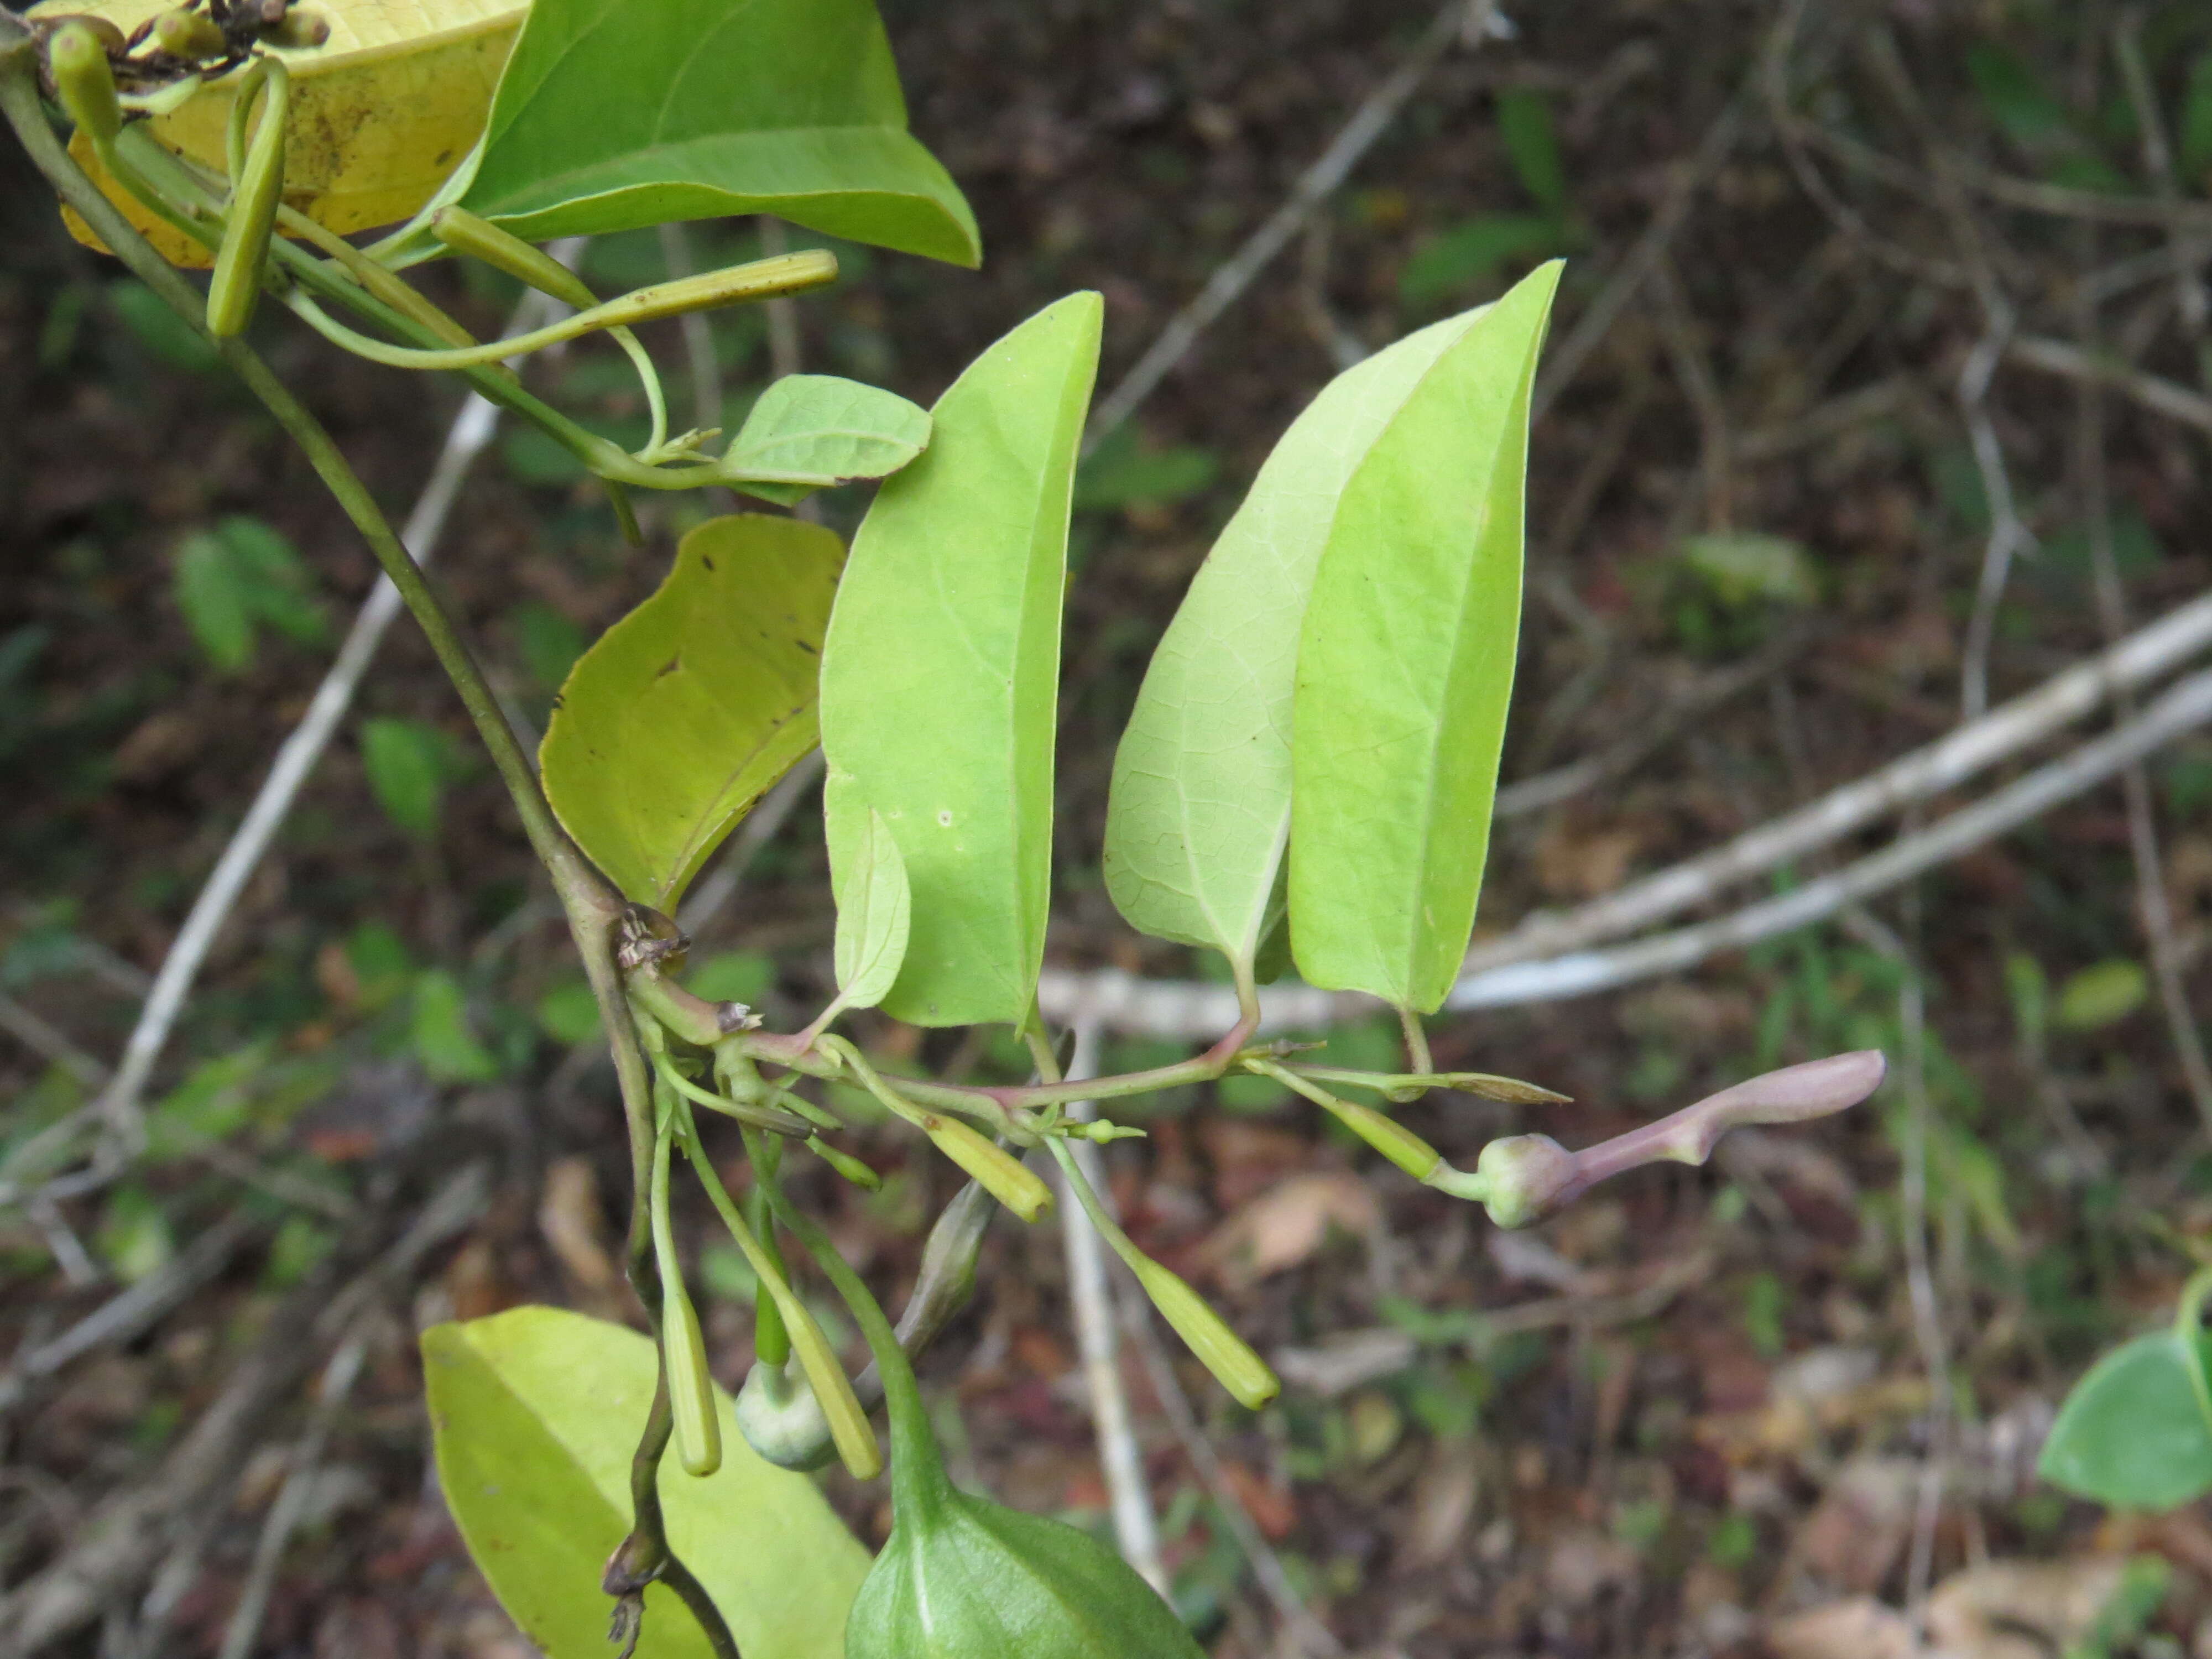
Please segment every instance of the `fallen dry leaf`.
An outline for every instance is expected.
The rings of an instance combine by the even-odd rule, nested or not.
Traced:
[[[1770,1623],[1765,1633],[1765,1644],[1777,1659],[1911,1659],[1915,1649],[1911,1626],[1903,1614],[1869,1596],[1862,1595],[1825,1604]]]
[[[1955,1574],[1937,1585],[1928,1601],[1927,1623],[1930,1642],[1959,1659],[2047,1659],[2051,1651],[2070,1651],[2088,1632],[2121,1583],[2125,1564],[2118,1559],[2105,1558],[2060,1562],[1996,1561]]]
[[[1304,1262],[1318,1250],[1334,1226],[1364,1237],[1371,1235],[1380,1224],[1380,1206],[1368,1183],[1345,1171],[1296,1176],[1267,1189],[1231,1216],[1201,1246],[1200,1259],[1228,1285],[1241,1287]]]

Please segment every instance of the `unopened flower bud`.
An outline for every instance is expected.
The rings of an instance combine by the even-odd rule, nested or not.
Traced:
[[[1479,1157],[1474,1179],[1492,1222],[1510,1230],[1525,1225],[1547,1213],[1577,1174],[1575,1157],[1551,1138],[1538,1133],[1497,1139],[1486,1146]]]
[[[919,1125],[943,1153],[985,1188],[1001,1204],[1027,1222],[1034,1222],[1052,1202],[1051,1191],[1031,1170],[962,1121],[932,1113],[923,1115]]]
[[[1148,1297],[1188,1346],[1231,1395],[1249,1409],[1257,1411],[1279,1393],[1280,1382],[1270,1368],[1181,1277],[1160,1264],[1139,1255],[1128,1261]]]
[[[103,34],[90,18],[72,18],[53,30],[47,45],[48,59],[58,96],[73,122],[95,141],[111,140],[121,131],[122,117],[112,68]]]
[[[203,13],[178,9],[160,14],[153,22],[153,40],[160,51],[173,57],[196,61],[224,58],[231,49],[222,28]]]

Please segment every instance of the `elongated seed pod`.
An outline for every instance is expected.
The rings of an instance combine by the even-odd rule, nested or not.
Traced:
[[[678,1460],[687,1473],[697,1477],[714,1474],[721,1460],[719,1417],[699,1320],[684,1286],[670,1215],[668,1187],[672,1130],[665,1125],[659,1133],[652,1167],[648,1200],[651,1237],[662,1290],[661,1341]]]
[[[289,101],[289,75],[279,60],[258,59],[255,72],[265,78],[260,118],[248,142],[242,132],[254,94],[251,81],[241,86],[234,107],[231,125],[234,179],[222,240],[218,250],[210,288],[207,314],[210,331],[219,339],[240,335],[251,323],[261,291],[262,271],[282,196]]]
[[[100,34],[88,19],[74,18],[55,28],[47,43],[48,59],[57,93],[71,121],[97,143],[112,140],[122,129],[122,114],[109,56]]]
[[[529,287],[582,311],[599,306],[599,299],[575,273],[537,246],[460,207],[448,206],[440,210],[431,219],[431,232],[443,246],[478,260],[517,278]]]

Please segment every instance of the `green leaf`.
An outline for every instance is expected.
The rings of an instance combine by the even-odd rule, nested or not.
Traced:
[[[2202,188],[2208,188],[2206,174],[2212,169],[2212,49],[2207,49],[2194,60],[2190,70],[2177,139],[2177,155],[2180,173]]]
[[[1154,656],[1114,763],[1103,867],[1110,896],[1133,927],[1158,937],[1214,948],[1248,969],[1283,913],[1282,866],[1291,817],[1291,725],[1298,637],[1316,570],[1347,483],[1423,379],[1486,314],[1479,310],[1434,324],[1361,362],[1327,386],[1279,441],[1199,572]]]
[[[830,768],[854,780],[855,791],[824,796],[834,841],[839,816],[861,803],[884,814],[904,860],[912,895],[910,945],[896,981],[880,1006],[896,1018],[928,1025],[1019,1021],[1029,1012],[1041,963],[1049,887],[1055,703],[1072,476],[1097,359],[1103,319],[1100,296],[1086,292],[1056,301],[985,350],[937,403],[930,448],[883,485],[857,535],[823,648],[822,741]]]
[[[1191,445],[1154,448],[1146,445],[1134,426],[1125,424],[1106,439],[1080,465],[1074,487],[1073,505],[1077,511],[1113,510],[1133,506],[1176,503],[1198,495],[1211,485],[1219,471],[1219,459],[1212,451]]]
[[[194,374],[212,373],[222,362],[216,347],[201,331],[185,320],[159,296],[133,277],[111,283],[106,291],[106,302],[129,333],[155,359],[167,367]]]
[[[981,256],[973,214],[945,170],[906,131],[906,112],[887,38],[869,0],[535,0],[492,104],[481,161],[462,204],[532,240],[621,230],[672,221],[768,212],[826,234],[974,266]]]
[[[538,1028],[554,1041],[570,1048],[600,1037],[603,1029],[595,997],[587,981],[580,977],[567,981],[547,990],[538,1000],[533,1012]]]
[[[2063,1406],[2040,1455],[2037,1469],[2042,1478],[2074,1494],[2117,1507],[2156,1511],[2169,1510],[2212,1491],[2212,1421],[2204,1407],[2206,1369],[2212,1348],[2202,1333],[2191,1339],[2168,1328],[2140,1336],[2103,1357],[2078,1382]]]
[[[1427,242],[1408,259],[1400,276],[1400,301],[1408,311],[1423,312],[1492,278],[1508,263],[1561,252],[1575,240],[1571,230],[1553,215],[1486,213],[1471,218]]]
[[[423,722],[380,717],[364,721],[361,734],[362,754],[372,793],[388,817],[410,836],[425,842],[436,839],[450,755],[443,733]]]
[[[1523,497],[1529,400],[1538,350],[1561,267],[1543,266],[1486,311],[1416,386],[1346,485],[1320,562],[1300,637],[1294,702],[1289,896],[1294,960],[1316,987],[1364,990],[1399,1006],[1431,1013],[1442,1005],[1462,961],[1475,913],[1515,661],[1522,559]]]
[[[177,1250],[173,1228],[159,1200],[143,1187],[134,1182],[118,1186],[106,1201],[101,1223],[94,1240],[94,1249],[118,1279],[126,1284],[134,1284],[170,1263]]]
[[[1978,42],[1968,49],[1966,67],[1986,112],[2014,142],[2032,149],[2071,137],[2066,111],[2024,62],[2005,49],[1990,42]]]
[[[586,641],[582,630],[572,618],[550,605],[535,600],[523,602],[508,613],[507,622],[519,654],[532,679],[549,692],[556,691],[586,648]]]
[[[683,975],[683,982],[693,994],[711,1001],[736,1001],[750,1006],[757,1005],[774,986],[776,968],[770,956],[757,951],[723,951],[696,963]]]
[[[478,1041],[469,1026],[465,995],[454,975],[442,969],[428,969],[416,979],[412,1010],[411,1038],[416,1058],[434,1082],[478,1084],[494,1080],[501,1072],[497,1061]]]
[[[2058,990],[2052,1018],[2057,1028],[2075,1033],[2094,1030],[2116,1023],[2136,1011],[2148,997],[2148,978],[2141,963],[2127,958],[2112,958],[2088,966],[2068,976]]]
[[[579,661],[562,689],[540,750],[541,776],[548,799],[569,835],[629,898],[670,912],[697,869],[764,790],[815,745],[817,678],[823,636],[843,550],[834,532],[793,519],[738,514],[711,520],[684,536],[671,573],[656,592],[611,629]]]
[[[1564,212],[1567,198],[1567,183],[1547,98],[1540,92],[1528,88],[1509,88],[1498,94],[1498,118],[1501,137],[1519,180],[1529,195],[1555,215]]]
[[[863,384],[831,376],[789,375],[773,382],[756,402],[725,459],[725,465],[748,478],[822,488],[856,479],[882,477],[909,464],[929,441],[930,416],[904,398]]]
[[[313,592],[313,577],[291,543],[259,520],[238,514],[222,520],[212,530],[187,536],[178,549],[173,589],[176,600],[198,642],[219,669],[234,673],[250,666],[255,653],[257,624],[266,623],[299,644],[319,644],[327,636],[326,620]]]
[[[826,812],[833,891],[837,912],[834,959],[841,1006],[855,1008],[872,1007],[880,1001],[896,979],[908,943],[911,905],[904,864],[887,820],[864,799],[848,797],[858,786],[846,774],[830,773],[825,780],[825,799],[839,802]]]
[[[1814,604],[1819,597],[1818,574],[1804,545],[1788,538],[1753,532],[1722,532],[1685,537],[1679,551],[1686,564],[1724,605],[1736,610],[1762,602],[1799,606]]]
[[[473,1557],[525,1636],[550,1659],[606,1659],[610,1600],[599,1591],[601,1568],[628,1528],[629,1462],[655,1388],[653,1346],[641,1334],[564,1310],[528,1306],[477,1321],[432,1326],[421,1339],[441,1486]],[[744,1443],[726,1395],[715,1392],[725,1450],[720,1470],[707,1479],[690,1478],[665,1459],[659,1482],[669,1539],[722,1612],[747,1659],[830,1659],[842,1651],[843,1624],[869,1560],[808,1478],[770,1468]],[[673,1595],[658,1585],[647,1589],[638,1659],[706,1659],[706,1638]]]

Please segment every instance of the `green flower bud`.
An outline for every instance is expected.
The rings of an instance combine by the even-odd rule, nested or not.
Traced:
[[[122,129],[122,113],[107,47],[93,19],[72,18],[54,29],[47,43],[48,59],[58,96],[74,124],[97,143],[113,139]]]
[[[195,61],[220,58],[228,56],[231,48],[221,27],[203,13],[179,9],[161,14],[153,21],[153,40],[160,51],[171,56]]]
[[[941,1151],[1006,1206],[1026,1222],[1034,1222],[1052,1202],[1051,1191],[1031,1170],[963,1121],[933,1113],[921,1114],[918,1124]]]
[[[1509,1229],[1522,1227],[1547,1213],[1577,1172],[1575,1157],[1549,1137],[1534,1133],[1494,1140],[1485,1146],[1479,1158],[1474,1180],[1480,1190],[1466,1195],[1480,1197],[1493,1224]]]
[[[1172,1610],[1118,1555],[1084,1533],[1061,1522],[1020,1513],[953,1487],[909,1366],[879,1309],[862,1291],[852,1301],[883,1372],[891,1429],[894,1526],[848,1613],[844,1659],[1199,1659],[1201,1651]]]
[[[234,178],[223,237],[216,256],[206,305],[209,331],[219,339],[237,337],[249,325],[260,295],[264,264],[282,198],[289,109],[289,76],[279,61],[264,58],[240,86],[232,112],[230,138]],[[257,83],[266,84],[259,118],[248,140],[244,129],[253,103]]]
[[[1233,1397],[1249,1409],[1258,1410],[1279,1393],[1280,1382],[1269,1367],[1183,1279],[1165,1267],[1140,1255],[1126,1259],[1155,1306],[1193,1352]]]
[[[288,49],[307,49],[319,48],[327,44],[331,32],[330,21],[319,13],[307,10],[289,10],[279,22],[261,31],[261,38],[274,46]]]
[[[715,1474],[721,1462],[720,1430],[700,1322],[680,1279],[667,1283],[663,1300],[662,1325],[676,1445],[681,1464],[688,1474],[702,1477]]]
[[[846,1630],[845,1659],[1199,1659],[1201,1650],[1173,1611],[1121,1558],[1087,1534],[1060,1522],[1017,1511],[952,1488],[938,1465],[928,1498],[897,1497],[892,1532],[853,1605]],[[902,1448],[896,1456],[908,1462],[920,1454]]]
[[[826,1163],[848,1182],[870,1192],[880,1190],[881,1178],[872,1168],[859,1159],[823,1142],[818,1135],[809,1135],[804,1142],[809,1150]]]

